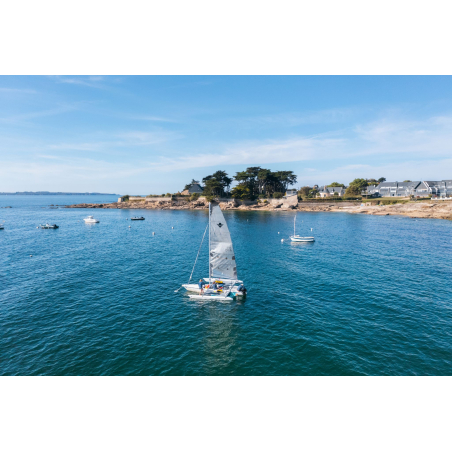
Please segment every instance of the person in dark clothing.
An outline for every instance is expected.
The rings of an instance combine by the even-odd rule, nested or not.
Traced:
[[[203,294],[203,288],[205,283],[204,282],[201,278],[198,283],[199,289],[200,289],[200,293]]]

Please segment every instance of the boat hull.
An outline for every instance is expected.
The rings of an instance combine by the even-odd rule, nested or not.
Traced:
[[[313,242],[315,241],[314,237],[290,237],[290,240],[293,242]]]
[[[233,301],[233,297],[214,294],[206,294],[200,295],[194,294],[192,295],[188,295],[190,299],[200,300],[204,300],[213,301],[213,300],[220,301]]]

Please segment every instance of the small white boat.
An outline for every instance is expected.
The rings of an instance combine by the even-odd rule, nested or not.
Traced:
[[[99,220],[94,219],[93,216],[88,216],[88,217],[84,219],[84,222],[88,224],[100,223],[99,222]]]
[[[0,230],[3,230],[4,229],[4,225],[2,224],[0,224]]]
[[[296,217],[295,215],[294,222],[294,235],[292,236],[290,236],[291,241],[294,242],[313,242],[315,241],[314,237],[303,237],[301,236],[296,234]]]

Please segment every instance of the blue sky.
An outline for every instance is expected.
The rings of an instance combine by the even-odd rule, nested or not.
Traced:
[[[176,192],[192,179],[199,179],[219,169],[227,171],[230,175],[249,166],[260,166],[274,170],[293,170],[298,176],[297,186],[328,183],[335,181],[347,184],[356,177],[374,178],[385,177],[389,180],[452,178],[452,78],[447,76],[377,76],[236,76],[0,76],[0,191],[93,191],[136,194]]]

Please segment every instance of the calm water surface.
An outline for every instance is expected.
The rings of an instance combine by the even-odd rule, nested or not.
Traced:
[[[315,244],[280,243],[292,232],[294,213],[225,212],[235,247],[239,277],[245,280],[249,293],[246,301],[225,303],[190,301],[183,291],[173,292],[189,277],[206,224],[207,211],[149,211],[66,209],[49,209],[49,204],[114,201],[115,197],[39,196],[0,196],[0,206],[12,205],[13,209],[0,209],[0,223],[5,222],[5,230],[0,231],[0,375],[433,375],[452,375],[452,222],[333,213],[298,213],[298,233],[309,235],[311,227],[316,238]],[[198,278],[207,275],[207,246],[206,242],[193,277]],[[39,230],[35,226],[46,221],[58,223],[59,230]],[[100,224],[86,226],[81,220],[92,213]],[[142,222],[129,222],[128,217],[141,214],[147,219]]]

